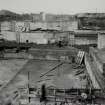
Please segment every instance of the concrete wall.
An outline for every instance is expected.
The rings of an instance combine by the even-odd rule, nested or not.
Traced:
[[[48,43],[48,39],[49,41],[53,36],[53,34],[44,32],[40,32],[30,33],[21,32],[23,33],[19,32],[14,32],[6,31],[2,31],[2,35],[4,39],[11,41],[24,42],[26,42],[26,40],[30,40],[28,41],[31,42],[39,44],[47,44]]]
[[[6,31],[10,30],[15,31],[13,30],[22,32],[23,29],[24,31],[24,27],[25,29],[27,25],[26,24],[26,23],[30,24],[27,26],[31,29],[29,30],[34,30],[38,28],[47,29],[53,29],[58,30],[71,31],[79,29],[78,28],[78,22],[75,20],[71,21],[56,21],[50,22],[44,21],[30,22],[19,21],[17,22],[9,22],[5,21],[7,22],[2,22],[1,25],[1,30],[8,30]]]
[[[29,33],[30,32],[15,32],[5,31],[0,32],[2,33],[3,38],[10,41],[25,42],[27,41],[25,40],[29,40],[29,42],[31,42],[39,44],[47,44],[49,40],[52,44],[53,43],[56,41],[63,40],[68,41],[70,45],[74,45],[75,43],[75,38],[74,34],[73,34],[69,32],[55,32],[57,33],[49,32],[37,31]]]
[[[12,32],[17,31],[18,31],[22,32],[23,28],[25,28],[26,27],[25,22],[20,22],[22,21],[18,22],[14,21],[10,22],[5,21],[7,22],[2,22],[1,25],[1,31],[14,31]]]
[[[93,44],[97,44],[97,41],[94,39],[88,39],[85,37],[75,37],[75,44],[78,45],[86,45]]]
[[[77,21],[66,21],[68,22],[62,21],[64,22],[60,21],[62,22],[49,22],[45,23],[47,24],[47,27],[45,28],[50,29],[54,29],[59,30],[70,31],[77,30],[78,29],[78,25]]]
[[[46,29],[46,22],[30,22],[30,30],[34,30],[38,28]]]
[[[48,39],[44,36],[47,34],[43,33],[38,33],[40,32],[36,33],[20,33],[20,42],[26,42],[26,40],[30,40],[28,41],[31,42],[39,44],[47,44],[48,43]]]
[[[41,21],[43,22],[29,22],[28,21],[29,25],[29,29],[31,30],[34,30],[38,28],[47,29],[59,30],[70,31],[77,30],[78,26],[76,25],[78,24],[77,21],[63,22],[45,22]],[[15,26],[14,26],[17,32],[18,31],[22,31],[25,27],[26,29],[26,25],[24,25],[28,22],[20,22],[15,22]],[[8,26],[8,23],[7,25],[11,30],[11,26]]]
[[[72,45],[76,44],[77,45],[84,45],[95,44],[98,42],[94,39],[88,39],[84,37],[75,37],[75,35],[73,34],[68,33],[70,32],[55,32],[57,33],[49,32],[45,32],[41,31],[37,32],[37,31],[33,33],[25,32],[15,32],[6,31],[2,31],[2,35],[3,34],[5,39],[12,40],[18,40],[19,42],[19,36],[18,38],[19,33],[20,33],[20,38],[21,42],[26,42],[24,41],[29,40],[31,42],[39,42],[37,43],[41,42],[42,39],[43,44],[44,43],[46,42],[43,42],[45,39],[46,39],[51,42],[53,43],[54,42],[60,40],[62,40],[63,37],[66,41],[69,41],[69,44]],[[15,38],[16,36],[17,38]]]
[[[22,22],[21,20],[20,22],[15,22],[15,31],[18,31],[19,32],[27,31],[26,28],[29,28],[31,26],[29,25],[29,27],[27,26],[28,22]],[[28,31],[30,31],[28,30]]]
[[[35,23],[30,22],[30,29],[33,30],[38,28],[47,29],[61,30],[68,31],[77,30],[78,26],[76,25],[78,24],[77,21],[72,21],[70,22],[33,22]]]
[[[47,22],[46,24],[46,28],[49,29],[57,30],[61,30],[61,23],[59,22]]]
[[[16,37],[16,33],[14,32],[6,31],[2,31],[1,33],[4,39],[11,41],[16,41],[17,40]]]
[[[71,31],[78,30],[78,21],[72,21],[74,22],[69,22],[68,29],[69,30]]]
[[[61,40],[60,39],[65,37],[68,38],[69,33],[61,32],[60,33],[58,32],[54,34],[54,38],[57,40]]]
[[[98,49],[100,49],[105,48],[105,33],[98,33]]]
[[[32,14],[32,19],[34,22],[39,21],[43,21],[43,16],[42,15],[43,13],[42,12],[38,14]]]
[[[1,30],[6,31],[12,30],[11,29],[11,22],[4,21],[6,22],[2,22],[1,25]]]

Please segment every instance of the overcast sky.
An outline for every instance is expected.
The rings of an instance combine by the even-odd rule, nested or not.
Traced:
[[[0,0],[0,10],[2,9],[6,9],[10,10],[14,12],[21,13],[37,13],[42,11],[48,13],[56,13],[63,14],[61,13],[66,14],[71,14],[85,12],[105,12],[105,0]]]

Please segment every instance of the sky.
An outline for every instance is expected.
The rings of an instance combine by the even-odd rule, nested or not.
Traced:
[[[0,0],[0,10],[4,9],[5,10],[10,10],[14,12],[21,13],[36,13],[43,12],[48,13],[63,14],[74,14],[78,13],[93,12],[91,13],[97,12],[102,13],[104,12],[105,14],[105,0]]]

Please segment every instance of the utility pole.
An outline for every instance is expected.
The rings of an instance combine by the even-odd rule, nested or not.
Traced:
[[[54,89],[54,99],[55,105],[57,104],[56,101],[56,89]]]

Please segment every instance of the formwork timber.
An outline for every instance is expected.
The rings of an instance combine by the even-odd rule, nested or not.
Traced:
[[[94,62],[92,62],[88,54],[86,54],[85,59],[85,64],[88,72],[92,81],[94,88],[102,89],[103,91],[104,93],[105,91],[105,80],[104,76],[100,73],[100,71],[94,64]],[[91,74],[90,72],[91,70]]]

